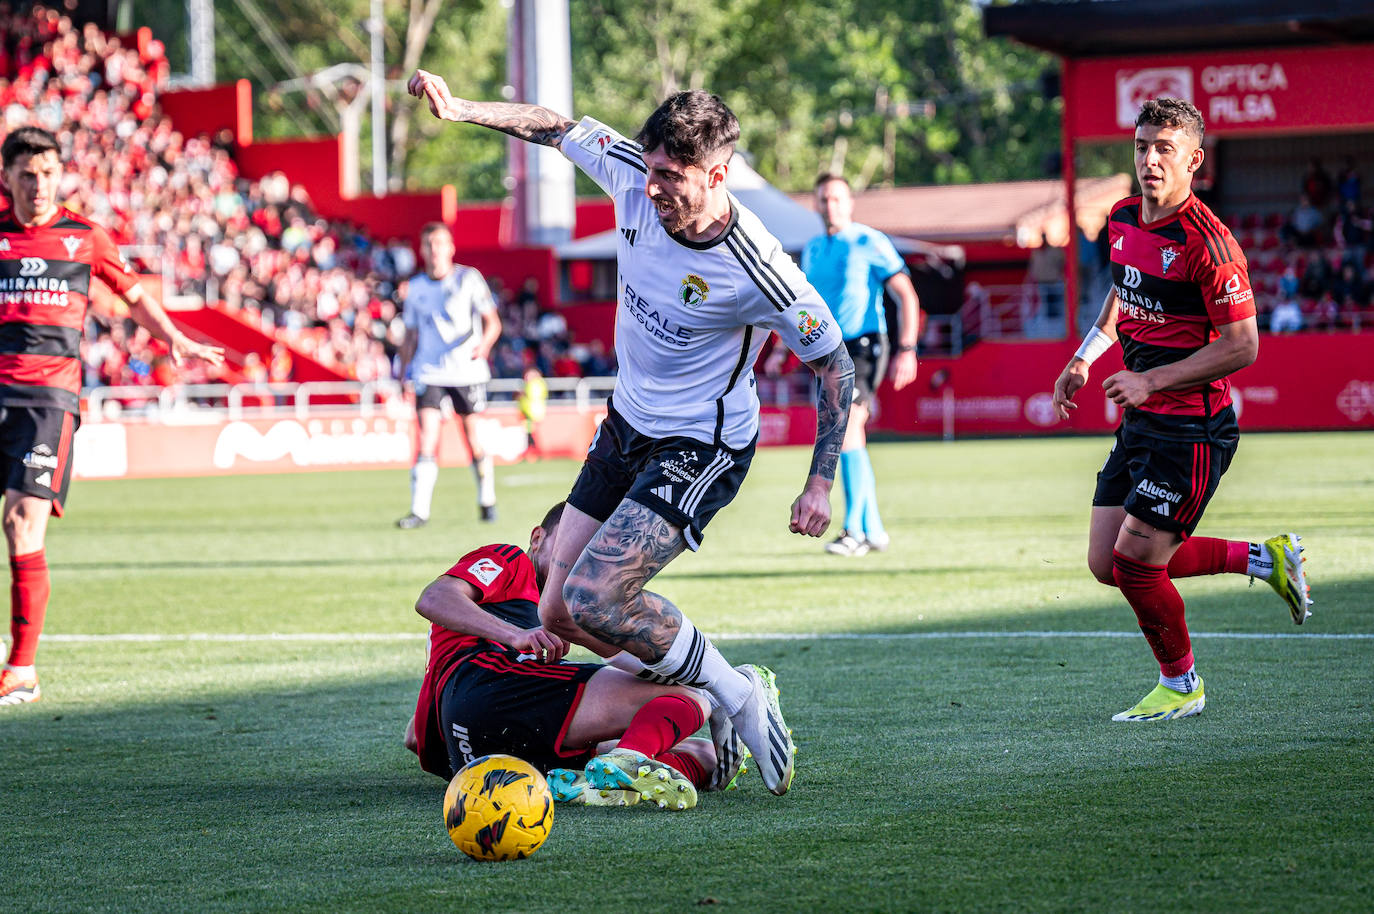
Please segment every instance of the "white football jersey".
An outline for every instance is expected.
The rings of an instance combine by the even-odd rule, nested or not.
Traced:
[[[615,349],[619,367],[612,399],[616,409],[639,433],[656,438],[682,436],[735,448],[746,446],[758,434],[759,410],[753,367],[770,330],[804,361],[816,360],[842,344],[838,328],[823,300],[760,220],[731,194],[732,215],[728,227],[710,242],[694,242],[667,233],[645,191],[647,171],[638,146],[589,116],[568,131],[560,147],[565,156],[590,176],[614,200],[618,238],[618,306],[616,310]]]
[[[418,330],[417,346],[411,364],[411,380],[434,386],[470,386],[490,381],[490,369],[486,360],[474,358],[473,353],[483,331],[483,315],[494,313],[495,307],[489,288],[478,270],[455,264],[449,274],[439,281],[422,272],[411,278],[403,309],[403,319],[405,328]]]

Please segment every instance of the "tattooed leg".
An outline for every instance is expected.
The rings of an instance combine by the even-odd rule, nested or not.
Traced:
[[[574,623],[563,599],[564,584],[573,566],[590,540],[601,526],[601,522],[570,505],[565,505],[564,511],[557,527],[549,556],[546,578],[542,583],[539,607],[540,621],[547,630],[569,642],[582,646],[602,657],[609,657],[619,652],[618,648],[594,638]]]
[[[575,624],[593,637],[620,647],[649,664],[659,661],[665,656],[683,622],[682,613],[666,598],[643,589],[646,583],[687,547],[681,531],[647,507],[626,499],[592,538],[569,573],[562,595]]]

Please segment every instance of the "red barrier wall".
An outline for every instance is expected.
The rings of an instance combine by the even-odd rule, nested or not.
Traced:
[[[172,312],[172,316],[183,329],[189,329],[226,347],[232,353],[245,354],[249,352],[257,352],[266,364],[269,360],[272,346],[277,340],[256,326],[231,313],[215,307],[203,307],[193,310]],[[296,382],[325,382],[349,380],[348,376],[330,368],[297,349],[292,347],[292,380]],[[241,365],[241,359],[233,357],[232,362]]]
[[[198,425],[165,425],[136,422],[84,421],[77,433],[73,471],[78,478],[142,478],[310,471],[330,469],[407,469],[413,461],[415,442],[414,415],[408,408],[393,416],[379,415],[368,418],[259,419]],[[544,457],[582,457],[604,413],[604,407],[583,412],[571,406],[552,405],[535,433]],[[479,422],[490,453],[501,463],[519,461],[526,443],[523,419],[513,407],[491,407]],[[442,466],[466,466],[470,458],[455,423],[446,422],[441,440],[438,460]]]
[[[187,136],[194,136],[203,133],[213,135],[222,129],[228,128],[233,132],[236,144],[243,146],[252,143],[252,84],[245,78],[234,82],[201,89],[183,89],[160,92],[157,101],[164,114],[170,117],[177,130]]]
[[[922,359],[917,382],[898,393],[887,382],[880,396],[881,412],[871,429],[904,434],[941,436],[948,415],[955,435],[1015,435],[1075,432],[1100,433],[1115,429],[1120,411],[1102,394],[1101,381],[1122,368],[1119,346],[1095,363],[1090,380],[1074,399],[1080,405],[1069,422],[1055,422],[1051,405],[1052,386],[1076,347],[1077,342],[983,342],[976,344],[960,359]],[[1244,430],[1329,430],[1374,429],[1374,334],[1307,334],[1261,337],[1258,361],[1231,378]]]

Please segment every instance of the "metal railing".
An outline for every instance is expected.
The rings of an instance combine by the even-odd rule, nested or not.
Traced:
[[[163,387],[134,385],[93,387],[84,392],[83,422],[135,419],[171,424],[288,416],[300,419],[330,415],[371,416],[380,410],[411,409],[397,381],[370,382],[342,381],[336,382],[189,384]],[[615,377],[546,378],[551,404],[565,404],[584,411],[604,401],[614,387]],[[494,379],[487,385],[488,399],[493,402],[513,402],[521,393],[524,385],[522,379]]]

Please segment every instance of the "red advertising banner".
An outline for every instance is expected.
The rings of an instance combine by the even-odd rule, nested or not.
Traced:
[[[1203,114],[1208,132],[1223,136],[1245,133],[1353,129],[1374,126],[1374,94],[1367,90],[1374,81],[1374,44],[1337,47],[1281,48],[1076,60],[1068,68],[1064,93],[1066,108],[1065,128],[1075,140],[1117,138],[1131,134],[1140,104],[1151,97],[1172,96],[1192,101]]]
[[[76,435],[73,472],[77,478],[146,478],[349,469],[407,468],[413,462],[416,434],[414,416],[394,417],[378,415],[369,417],[276,418],[169,425],[136,421],[84,421]],[[605,413],[604,405],[586,411],[553,406],[534,431],[543,457],[582,457]],[[483,414],[479,429],[483,441],[498,462],[509,463],[520,460],[526,449],[526,432],[522,417],[514,408],[491,408]],[[454,421],[445,422],[439,449],[439,463],[444,466],[466,465],[471,459]]]
[[[1122,368],[1118,346],[1095,363],[1087,386],[1075,397],[1078,407],[1069,423],[1055,421],[1051,401],[1053,384],[1077,345],[1070,342],[989,342],[981,342],[959,359],[922,359],[917,382],[899,393],[886,386],[880,396],[881,411],[871,428],[902,434],[966,436],[1107,432],[1116,427],[1121,413],[1102,393],[1101,381]],[[1258,361],[1232,376],[1233,395],[1238,407],[1242,431],[1374,430],[1374,334],[1304,334],[1261,337]]]
[[[407,468],[414,458],[415,417],[376,416],[280,418],[165,425],[135,421],[85,421],[76,435],[74,474],[79,478],[140,478],[349,469]],[[1079,406],[1069,423],[1054,420],[1051,387],[1076,345],[1069,342],[984,342],[958,359],[923,359],[917,382],[899,393],[884,385],[872,431],[921,436],[1012,436],[1075,433],[1106,434],[1116,427],[1121,414],[1102,392],[1101,381],[1122,368],[1118,347],[1095,363],[1090,381],[1075,399]],[[1258,361],[1231,378],[1243,431],[1374,430],[1374,334],[1309,334],[1262,337]],[[535,433],[543,456],[581,459],[605,413],[604,404],[586,411],[553,405]],[[763,409],[759,440],[760,446],[811,445],[815,434],[815,409],[808,405]],[[491,407],[483,416],[482,436],[498,461],[509,464],[522,458],[526,442],[523,420],[513,407]],[[445,422],[439,461],[444,466],[465,465],[470,458],[453,421]]]

